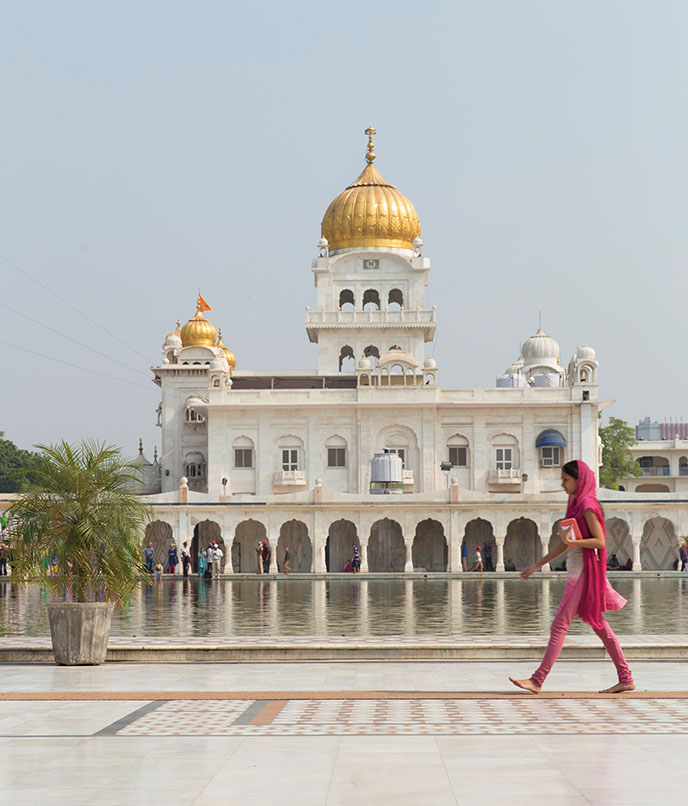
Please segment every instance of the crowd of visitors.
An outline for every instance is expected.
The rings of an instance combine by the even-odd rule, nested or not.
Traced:
[[[206,548],[201,548],[198,554],[197,561],[198,577],[207,579],[216,578],[224,571],[224,552],[216,541],[211,541]],[[494,572],[493,545],[489,542],[475,548],[472,567],[468,568],[468,549],[465,540],[461,546],[461,564],[463,572]],[[168,550],[167,565],[167,573],[173,575],[177,573],[177,568],[181,562],[182,573],[185,578],[189,576],[192,564],[192,559],[188,541],[184,541],[180,552],[175,543],[171,543]],[[260,575],[269,574],[272,557],[272,550],[268,541],[259,540],[256,547],[257,571]],[[163,566],[156,562],[154,544],[150,542],[143,549],[144,562],[149,575],[162,578]],[[359,545],[353,544],[351,557],[344,566],[344,573],[360,573],[361,565],[361,557]],[[7,575],[13,547],[4,541],[0,541],[0,576]],[[673,569],[683,572],[688,571],[688,543],[682,542],[677,556],[673,563]],[[620,562],[616,554],[612,553],[606,564],[608,571],[632,571],[634,561],[629,557],[624,564]],[[289,546],[285,546],[280,569],[285,574],[293,573],[291,552]],[[507,557],[504,562],[504,570],[509,573],[518,571],[512,557]],[[567,571],[565,556],[559,566],[553,568],[554,571]]]

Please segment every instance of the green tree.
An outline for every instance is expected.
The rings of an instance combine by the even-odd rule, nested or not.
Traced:
[[[18,448],[13,442],[4,438],[4,432],[0,432],[0,492],[21,492],[32,480],[34,471],[38,468],[41,460],[38,454]]]
[[[602,442],[602,465],[600,469],[600,485],[610,489],[618,489],[618,479],[626,477],[633,477],[641,475],[641,468],[629,449],[636,441],[635,430],[620,418],[610,417],[608,424],[600,426],[599,431]]]
[[[149,580],[142,563],[141,542],[142,527],[150,517],[149,510],[140,497],[132,492],[133,483],[138,477],[138,466],[123,458],[118,448],[89,441],[74,446],[64,442],[49,446],[38,446],[42,459],[31,486],[9,509],[10,525],[18,549],[12,571],[22,579],[39,582],[45,589],[55,592],[71,589],[75,602],[86,602],[101,595],[108,601],[122,604],[141,580]],[[54,558],[56,562],[49,571],[46,560]]]

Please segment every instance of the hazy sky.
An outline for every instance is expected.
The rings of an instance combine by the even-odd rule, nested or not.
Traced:
[[[5,5],[0,17],[0,253],[123,341],[117,341],[6,262],[0,259],[0,430],[24,448],[40,441],[97,437],[134,449],[142,435],[148,455],[161,438],[154,422],[159,390],[149,380],[166,332],[192,315],[199,286],[241,369],[308,369],[316,366],[316,350],[304,333],[304,306],[316,304],[310,265],[326,205],[363,169],[368,119],[377,127],[377,168],[413,201],[421,220],[425,253],[433,262],[426,302],[439,306],[435,354],[443,387],[491,386],[541,321],[561,345],[562,365],[584,341],[598,350],[602,396],[617,401],[610,412],[635,423],[640,416],[687,418],[688,373],[684,370],[688,173],[688,3],[644,0],[385,2],[221,2],[25,0]],[[15,310],[122,362],[116,363],[29,321]],[[96,370],[106,377],[44,359],[36,353]]]

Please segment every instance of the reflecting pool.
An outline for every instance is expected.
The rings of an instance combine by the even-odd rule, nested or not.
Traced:
[[[367,579],[353,578],[327,579],[205,580],[167,580],[139,590],[123,610],[115,611],[112,634],[119,636],[183,636],[396,635],[479,635],[538,634],[547,633],[563,590],[564,579],[519,580],[482,578],[458,579],[406,578]],[[618,634],[688,634],[688,578],[613,578],[612,585],[630,601],[623,610],[606,614]],[[49,631],[45,606],[49,596],[39,589],[1,581],[0,586],[0,635],[47,635]],[[591,631],[577,619],[572,627],[573,634]]]

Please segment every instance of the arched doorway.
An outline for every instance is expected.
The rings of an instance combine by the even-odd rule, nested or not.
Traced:
[[[213,521],[209,520],[205,520],[195,525],[191,547],[192,566],[194,573],[198,570],[198,555],[201,548],[207,548],[214,540],[223,552],[223,557],[221,565],[221,573],[224,573],[224,569],[227,559],[227,552],[220,525]]]
[[[312,565],[312,547],[306,524],[297,520],[289,520],[282,525],[277,545],[277,565],[280,572],[284,571],[284,555],[286,547],[289,547],[291,559],[290,565],[293,572],[307,573],[311,571]]]
[[[493,563],[496,567],[497,555],[492,524],[487,520],[480,518],[476,518],[468,523],[465,528],[464,541],[467,551],[467,571],[473,567],[475,560],[475,551],[480,545],[484,561],[485,555],[484,549],[488,544],[491,547]]]
[[[678,555],[678,547],[674,525],[670,520],[660,517],[655,517],[645,522],[640,549],[640,557],[643,570],[671,570]]]
[[[417,524],[416,530],[412,547],[412,558],[414,569],[421,569],[431,572],[441,572],[447,570],[448,556],[448,548],[442,524],[434,519],[426,519]]]
[[[620,565],[624,565],[628,559],[633,559],[633,547],[628,523],[624,520],[619,518],[610,518],[605,521],[606,541],[607,561],[609,561],[614,553]]]
[[[523,570],[533,565],[537,560],[540,554],[538,531],[537,526],[532,520],[522,517],[510,522],[508,526],[504,547],[505,563],[510,557],[518,570]]]
[[[343,572],[346,565],[353,557],[353,546],[357,546],[360,553],[360,543],[355,524],[345,519],[341,519],[330,524],[325,548],[326,568],[328,572]]]
[[[639,484],[636,488],[635,492],[644,493],[666,493],[670,492],[669,486],[667,484],[655,483],[647,483],[643,484]]]
[[[370,572],[403,572],[405,567],[406,551],[401,525],[393,520],[385,518],[374,523],[371,529],[368,547],[368,564]]]
[[[232,547],[232,565],[235,573],[260,573],[259,560],[257,550],[258,542],[267,540],[266,527],[260,522],[250,519],[237,524]]]
[[[173,532],[172,528],[168,523],[157,520],[150,523],[146,526],[142,547],[147,547],[149,542],[153,542],[154,552],[154,564],[161,564],[166,573],[168,564],[168,552],[170,545],[174,543]]]

